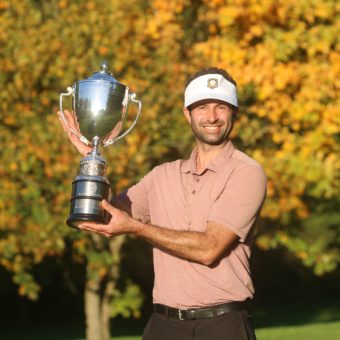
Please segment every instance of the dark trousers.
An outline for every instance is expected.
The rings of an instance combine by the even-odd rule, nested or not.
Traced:
[[[153,313],[144,331],[142,340],[256,340],[254,329],[252,323],[251,317],[247,311],[232,311],[221,316],[203,319],[191,320],[181,320],[174,318],[165,316],[157,313]]]

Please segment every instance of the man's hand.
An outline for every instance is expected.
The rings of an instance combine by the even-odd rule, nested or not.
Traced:
[[[73,130],[80,134],[81,135],[79,127],[79,124],[76,119],[75,115],[71,112],[64,110],[64,117],[66,121],[66,123],[64,120],[60,111],[57,112],[60,122],[70,141],[83,156],[87,155],[92,149],[92,147],[84,144],[84,143],[80,141],[79,137],[71,130]]]
[[[133,234],[146,240],[155,246],[169,253],[184,259],[200,263],[207,266],[211,265],[232,248],[238,240],[238,236],[234,232],[222,225],[216,222],[208,221],[207,228],[205,232],[188,231],[174,230],[150,224],[145,224],[132,218],[129,214],[112,206],[107,202],[103,200],[102,203],[103,208],[111,214],[111,221],[107,224],[101,224],[84,222],[78,226],[80,230],[92,232],[102,235],[108,238],[125,234]]]
[[[102,235],[108,238],[111,238],[118,235],[134,233],[137,230],[139,222],[135,220],[131,217],[125,212],[112,206],[105,200],[102,201],[102,206],[111,216],[110,222],[107,224],[103,224],[84,222],[79,225],[79,229],[85,231],[94,232]]]

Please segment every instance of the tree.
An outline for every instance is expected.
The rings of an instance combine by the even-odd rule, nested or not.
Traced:
[[[109,241],[76,232],[65,227],[71,183],[76,174],[80,158],[70,146],[57,120],[58,96],[66,87],[98,70],[101,60],[107,59],[116,78],[137,92],[144,105],[142,117],[134,131],[122,142],[103,152],[109,164],[109,180],[117,192],[131,185],[156,164],[188,155],[192,146],[191,133],[181,114],[183,89],[187,76],[199,68],[213,65],[227,69],[237,81],[241,107],[234,135],[235,142],[244,150],[262,163],[269,177],[268,194],[256,242],[262,249],[283,246],[319,275],[334,270],[339,262],[339,216],[340,166],[339,153],[340,123],[338,91],[339,87],[338,5],[332,0],[275,1],[271,0],[199,0],[153,1],[53,0],[49,1],[25,0],[16,3],[0,0],[0,63],[1,105],[0,136],[2,144],[0,171],[3,181],[0,191],[0,264],[11,272],[21,294],[36,300],[41,288],[32,274],[32,268],[46,257],[61,257],[68,243],[72,246],[73,260],[87,265],[87,299],[95,298],[93,310],[87,302],[87,314],[95,312],[89,319],[87,337],[91,339],[108,337],[108,326],[98,328],[110,318],[105,310],[112,310],[112,302],[124,301],[124,292],[120,292],[115,285],[118,276],[119,252],[124,238]],[[127,298],[116,310],[135,313],[139,307],[130,302],[135,300]],[[132,282],[126,290],[126,296],[139,296]]]
[[[183,72],[207,65],[214,65],[228,69],[238,82],[241,109],[234,136],[237,144],[262,163],[269,177],[268,198],[262,214],[263,218],[256,245],[264,249],[283,245],[306,265],[312,267],[317,275],[334,270],[339,262],[339,229],[340,216],[338,212],[340,167],[339,154],[339,133],[340,123],[338,90],[339,60],[337,31],[338,7],[335,1],[286,1],[256,0],[252,1],[238,0],[224,1],[216,0],[192,2],[180,1],[168,3],[154,2],[157,9],[155,20],[148,26],[157,25],[149,35],[161,46],[172,36],[171,31],[179,30],[175,37],[181,40],[179,44],[183,62],[191,62]]]
[[[59,125],[56,115],[58,94],[75,81],[89,76],[92,72],[97,71],[101,60],[106,56],[108,49],[104,46],[112,41],[106,34],[107,22],[110,14],[120,16],[114,3],[109,11],[93,2],[70,3],[54,1],[49,2],[23,1],[19,3],[1,2],[1,48],[1,82],[2,94],[1,140],[6,147],[2,151],[3,161],[0,172],[4,179],[1,191],[1,239],[0,243],[1,265],[13,273],[14,282],[19,285],[19,293],[33,299],[37,298],[41,287],[32,275],[32,268],[46,257],[57,257],[62,255],[68,242],[72,245],[74,261],[83,262],[87,267],[87,280],[85,292],[87,319],[87,337],[93,339],[109,338],[108,320],[115,312],[112,305],[113,297],[117,296],[124,300],[124,291],[120,292],[114,283],[118,276],[119,252],[123,240],[116,239],[109,242],[75,232],[65,226],[64,221],[68,213],[71,183],[76,174],[80,158],[70,146]],[[140,164],[139,168],[143,170],[143,159],[137,157],[130,162],[130,155],[136,154],[136,136],[131,136],[126,146],[116,146],[117,154],[107,158],[113,165],[114,173],[110,176],[114,187],[118,190],[137,177],[137,167],[132,164]],[[137,302],[120,305],[120,313],[138,313],[140,297],[133,284],[127,284],[126,294],[137,294]],[[127,22],[121,32],[116,32],[117,41],[131,30]],[[88,22],[82,24],[83,11],[92,11]],[[103,17],[102,27],[91,28],[93,24],[100,22]]]

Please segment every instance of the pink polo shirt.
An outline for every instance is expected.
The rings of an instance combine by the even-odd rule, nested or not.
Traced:
[[[255,223],[266,195],[266,177],[262,168],[257,162],[235,148],[229,141],[219,155],[201,172],[196,171],[196,158],[197,152],[195,148],[189,160],[179,160],[157,166],[138,183],[117,198],[130,205],[132,216],[144,222],[175,230],[205,231],[208,221],[215,221],[230,229],[239,236],[239,241],[235,247],[224,255],[219,262],[211,266],[207,266],[185,260],[164,252],[156,247],[153,249],[155,278],[153,292],[153,302],[184,309],[213,305],[231,301],[241,301],[253,297],[254,289],[250,274],[249,260]]]

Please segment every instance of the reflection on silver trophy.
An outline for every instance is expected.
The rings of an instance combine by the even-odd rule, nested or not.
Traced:
[[[92,150],[88,155],[81,159],[79,174],[73,182],[70,214],[67,220],[68,225],[75,228],[83,221],[89,221],[103,223],[108,223],[109,216],[101,206],[102,199],[110,200],[110,185],[106,177],[107,163],[98,150],[101,145],[108,146],[123,138],[133,129],[140,115],[142,103],[136,99],[136,94],[130,92],[128,87],[118,82],[109,72],[107,63],[103,62],[100,70],[87,79],[76,82],[73,86],[67,88],[68,92],[60,94],[60,109],[64,122],[69,125],[70,129],[84,144],[92,146]],[[127,130],[121,134],[124,122],[126,119],[130,100],[138,105],[138,111],[135,120]],[[72,113],[76,128],[71,127],[65,118],[62,103],[65,96],[72,96]]]

